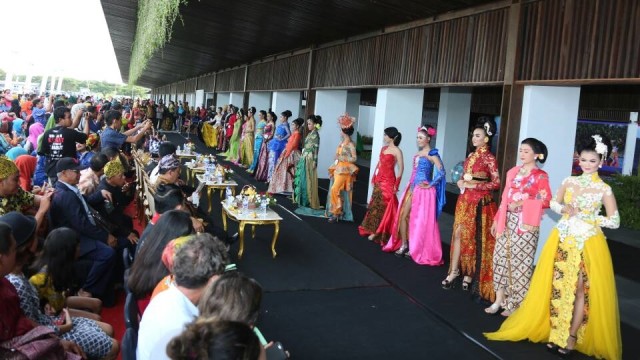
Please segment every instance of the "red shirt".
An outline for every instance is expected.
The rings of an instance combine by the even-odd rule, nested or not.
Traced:
[[[2,342],[24,334],[33,329],[33,323],[25,316],[20,307],[20,302],[19,297],[13,285],[4,277],[0,277],[0,342]]]

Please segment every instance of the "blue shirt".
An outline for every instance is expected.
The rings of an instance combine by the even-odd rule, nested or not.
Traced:
[[[120,150],[122,146],[125,142],[128,136],[119,132],[108,126],[101,134],[101,147],[103,150],[107,148],[115,148],[116,150]]]

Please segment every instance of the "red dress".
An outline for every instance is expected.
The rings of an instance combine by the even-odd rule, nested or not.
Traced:
[[[372,182],[374,186],[371,199],[364,220],[358,229],[361,236],[367,236],[373,234],[377,234],[376,240],[385,244],[391,235],[398,207],[398,201],[395,190],[396,178],[395,171],[396,159],[393,154],[385,154],[386,146],[381,149],[377,167]]]

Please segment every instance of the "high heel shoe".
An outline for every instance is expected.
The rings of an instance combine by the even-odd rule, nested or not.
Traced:
[[[394,253],[396,256],[401,257],[405,256],[407,255],[409,250],[407,246],[405,245],[404,245],[396,251]]]
[[[495,316],[499,314],[501,309],[502,309],[502,306],[496,303],[494,303],[488,307],[484,310],[486,314],[493,316]]]
[[[567,347],[558,347],[557,349],[557,353],[562,359],[570,358],[574,352],[575,344],[577,341],[577,337],[574,335],[569,335],[569,337],[574,339],[574,343],[573,346],[574,348],[569,349],[568,347],[569,345],[567,341]]]
[[[448,274],[447,276],[441,283],[442,288],[448,290],[454,288],[456,283],[459,279],[460,273],[459,269],[456,269]],[[449,276],[450,277],[452,276],[451,280],[449,280]]]
[[[331,216],[330,218],[329,216],[328,222],[331,223],[335,223],[339,222],[339,218],[335,216]]]
[[[471,285],[473,283],[473,279],[470,281],[466,281],[464,278],[462,281],[462,290],[465,291],[470,291]]]

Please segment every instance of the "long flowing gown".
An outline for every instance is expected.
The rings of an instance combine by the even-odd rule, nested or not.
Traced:
[[[239,158],[239,150],[241,130],[243,125],[242,119],[238,119],[234,122],[233,129],[233,133],[229,139],[229,143],[227,152],[222,155],[226,157],[226,160],[233,162],[237,162]]]
[[[219,121],[214,120],[210,122],[204,122],[202,128],[202,134],[204,142],[206,146],[212,148],[216,148],[218,144],[218,139]]]
[[[418,264],[435,266],[443,264],[441,240],[437,220],[446,202],[445,195],[446,178],[444,168],[437,168],[427,157],[415,155],[413,161],[413,171],[409,182],[402,196],[402,202],[399,207],[400,210],[406,201],[411,202],[408,224],[408,238],[409,252],[413,260]],[[382,251],[390,252],[398,250],[402,244],[402,240],[399,235],[400,213],[399,209],[393,226],[392,235]],[[432,149],[427,155],[440,157],[437,149]],[[418,185],[425,183],[431,186],[428,188],[423,188]]]
[[[521,173],[522,166],[516,166],[507,173],[505,187],[502,194],[502,199],[494,221],[497,225],[497,235],[493,258],[493,268],[494,290],[504,289],[506,308],[511,311],[517,309],[528,291],[533,270],[533,265],[539,237],[539,221],[536,226],[525,224],[529,216],[535,216],[538,221],[543,213],[542,209],[549,207],[551,196],[547,172],[537,168],[532,169],[526,176]],[[516,209],[510,209],[510,204],[517,203],[527,201],[527,206],[521,205]],[[533,211],[529,204],[535,204]]]
[[[326,215],[337,217],[341,220],[346,221],[353,221],[353,215],[351,210],[353,186],[359,169],[355,164],[357,158],[351,155],[355,153],[355,146],[353,142],[343,143],[341,142],[336,151],[336,161],[328,170],[331,178],[328,197],[327,198]]]
[[[226,130],[230,115],[226,113],[222,118],[220,122],[220,126],[218,130],[218,141],[217,150],[220,151],[226,151],[227,149],[228,144],[226,134]]]
[[[542,251],[527,294],[520,307],[505,321],[497,332],[485,334],[488,339],[515,341],[528,339],[533,342],[551,342],[562,347],[566,347],[570,332],[575,296],[579,277],[582,277],[585,296],[584,319],[577,332],[576,350],[593,357],[618,360],[622,358],[622,349],[617,294],[611,256],[601,227],[618,228],[621,219],[617,210],[612,214],[599,215],[605,197],[613,197],[610,186],[603,182],[596,173],[567,178],[562,182],[565,190],[563,199],[559,199],[557,193],[551,203],[551,208],[560,213],[561,203],[570,204],[581,211],[575,216],[564,215],[552,231]]]
[[[266,125],[266,120],[262,120],[257,123],[255,133],[254,145],[253,147],[254,151],[253,156],[253,160],[248,170],[249,173],[253,173],[256,169],[259,161],[261,147],[263,142],[263,135],[264,129]]]
[[[294,202],[301,207],[307,207],[313,209],[320,209],[320,202],[318,196],[317,162],[320,139],[318,132],[315,128],[306,136],[301,156],[296,166],[296,170],[294,182],[294,195],[293,193]]]
[[[267,181],[269,164],[268,162],[269,144],[273,136],[274,124],[266,122],[268,123],[264,126],[263,137],[263,141],[261,145],[259,155],[257,168],[255,172],[255,180],[264,182]]]
[[[493,272],[492,268],[495,239],[491,234],[490,230],[497,208],[491,193],[500,188],[500,182],[497,161],[486,144],[479,147],[466,158],[463,166],[465,174],[472,177],[472,182],[476,184],[476,188],[467,188],[458,198],[455,211],[452,239],[456,237],[456,231],[460,231],[460,270],[462,275],[474,278],[472,293],[478,295],[483,299],[492,303],[495,301],[495,292],[493,286]]]
[[[295,131],[289,138],[286,148],[282,153],[274,169],[268,189],[268,193],[276,193],[289,194],[293,192],[293,184],[295,173],[295,167],[300,157],[300,152],[299,147],[301,135],[300,131]]]
[[[273,138],[269,145],[268,172],[267,181],[270,182],[276,164],[281,154],[284,150],[286,146],[290,133],[289,122],[282,123],[277,125],[275,133]]]
[[[240,150],[240,163],[245,166],[250,166],[253,162],[254,149],[253,151],[254,141],[255,121],[253,117],[250,117],[243,125],[243,130],[241,143]]]
[[[379,160],[372,179],[373,189],[370,201],[364,219],[358,228],[360,236],[368,236],[372,234],[376,235],[375,241],[385,244],[391,236],[393,226],[398,208],[398,199],[395,192],[396,181],[395,168],[397,162],[394,154],[384,154],[388,147],[386,146],[380,150]]]

